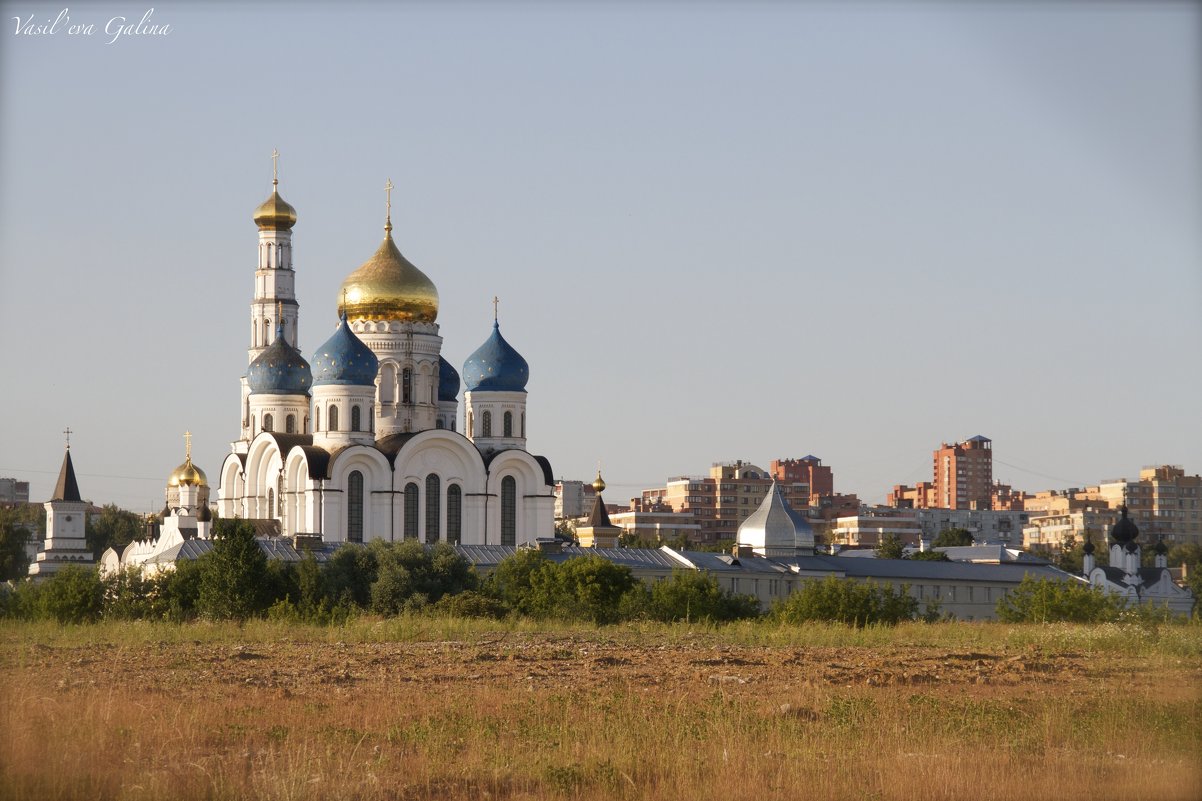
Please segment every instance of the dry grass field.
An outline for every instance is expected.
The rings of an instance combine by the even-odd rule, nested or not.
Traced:
[[[858,631],[837,626],[787,628],[752,623],[712,629],[693,626],[543,627],[413,617],[320,628],[264,623],[237,625],[104,624],[80,627],[9,623],[0,625],[0,797],[25,799],[732,799],[1075,799],[1202,799],[1202,627],[1012,626],[993,624],[916,624]]]

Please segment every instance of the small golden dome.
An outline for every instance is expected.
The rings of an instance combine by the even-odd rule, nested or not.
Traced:
[[[423,322],[435,322],[438,311],[438,292],[432,281],[400,253],[392,237],[390,222],[386,227],[385,238],[373,256],[343,281],[338,311],[340,315],[345,313],[348,320],[381,320]]]
[[[174,470],[169,477],[168,486],[173,487],[184,485],[207,487],[208,483],[204,471],[194,465],[189,457],[186,461]]]
[[[606,489],[606,485],[602,478],[600,470],[599,469],[597,475],[591,486],[592,486],[596,493],[600,494]]]
[[[271,196],[256,208],[254,215],[254,221],[260,230],[289,230],[297,223],[297,216],[295,208],[281,198],[278,191],[278,181],[273,181],[273,191]]]

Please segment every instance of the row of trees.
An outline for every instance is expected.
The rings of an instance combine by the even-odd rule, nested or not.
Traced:
[[[95,569],[69,566],[44,582],[20,581],[9,591],[0,590],[0,616],[78,623],[104,619],[185,621],[198,618],[243,620],[261,616],[316,623],[340,622],[361,612],[384,616],[427,610],[454,615],[499,618],[509,615],[610,624],[632,620],[725,622],[762,616],[755,597],[722,591],[713,575],[683,570],[647,588],[628,568],[595,556],[553,561],[536,550],[523,550],[504,560],[483,580],[451,546],[443,544],[428,548],[415,541],[341,547],[323,564],[311,558],[292,564],[267,559],[247,521],[217,521],[211,551],[197,560],[181,560],[174,569],[145,578],[136,570],[101,578]],[[906,589],[830,577],[808,583],[775,606],[766,618],[788,624],[830,620],[856,626],[890,625],[909,620],[940,618],[937,603],[922,608]],[[1132,614],[1121,599],[1080,583],[1026,579],[996,606],[1000,620],[1011,622],[1098,622],[1121,619]]]

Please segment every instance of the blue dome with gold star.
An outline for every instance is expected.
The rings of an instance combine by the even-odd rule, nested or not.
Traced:
[[[313,385],[346,385],[367,386],[374,385],[377,375],[379,362],[374,353],[351,331],[344,313],[339,325],[332,336],[318,349],[312,360]]]
[[[438,401],[456,401],[459,393],[461,382],[459,373],[455,369],[444,357],[439,356],[439,374]]]
[[[301,395],[307,394],[312,382],[312,374],[310,366],[298,350],[288,343],[284,336],[284,329],[282,321],[277,327],[275,340],[252,361],[247,371],[247,381],[252,394]]]
[[[528,363],[502,336],[499,331],[499,324],[495,320],[492,335],[464,362],[463,377],[468,391],[507,391],[524,392],[529,376]]]

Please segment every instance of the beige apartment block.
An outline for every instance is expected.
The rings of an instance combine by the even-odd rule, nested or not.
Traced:
[[[877,513],[837,518],[826,534],[829,543],[845,547],[856,548],[876,547],[889,535],[897,536],[905,545],[919,547],[923,532],[922,525],[914,513],[888,514]]]
[[[1032,517],[1027,525],[1023,527],[1023,549],[1032,552],[1054,553],[1081,544],[1091,538],[1097,548],[1105,548],[1107,533],[1118,519],[1118,511],[1107,507],[1103,502],[1097,502],[1092,505],[1046,512]]]
[[[1160,465],[1141,468],[1138,481],[1122,478],[1106,481],[1095,487],[1089,487],[1079,493],[1077,497],[1106,502],[1113,510],[1124,503],[1128,508],[1130,517],[1136,524],[1146,542],[1153,543],[1162,536],[1168,545],[1190,542],[1202,544],[1202,475],[1186,475],[1183,467],[1176,465]]]
[[[713,463],[708,476],[680,476],[669,479],[665,487],[644,490],[632,505],[635,511],[661,510],[689,514],[697,526],[695,542],[710,543],[735,538],[739,525],[758,508],[773,482],[770,472],[753,464],[741,461]],[[794,509],[808,509],[810,499],[809,486],[803,483],[778,483],[779,491]]]

